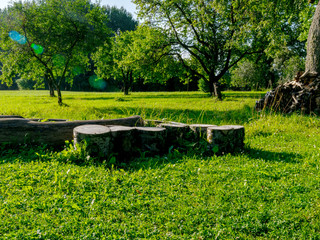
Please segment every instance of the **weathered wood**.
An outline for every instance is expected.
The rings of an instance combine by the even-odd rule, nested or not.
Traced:
[[[243,126],[235,125],[227,125],[223,126],[209,127],[207,130],[207,139],[210,145],[211,150],[216,154],[220,155],[220,154],[237,152],[238,151],[242,150],[244,146],[244,142],[245,130]]]
[[[68,120],[64,119],[54,119],[48,118],[50,119],[36,118],[29,118],[27,119],[31,121],[44,122],[65,122]]]
[[[24,118],[22,116],[14,115],[0,115],[0,119],[5,118]]]
[[[146,153],[146,155],[151,156],[163,153],[165,152],[165,148],[166,130],[165,128],[145,127],[136,127],[136,134],[137,148],[142,152]]]
[[[132,117],[119,119],[99,120],[78,121],[56,122],[39,122],[31,121],[26,119],[6,118],[0,119],[0,143],[14,143],[14,144],[27,142],[39,144],[43,144],[63,146],[66,140],[72,141],[73,137],[73,129],[78,126],[93,124],[108,126],[109,125],[137,126],[142,126],[142,118],[139,116],[134,116]]]
[[[137,151],[136,147],[137,143],[134,135],[135,131],[135,127],[117,126],[110,126],[111,134],[112,136],[112,140],[110,144],[111,150],[119,160],[126,160],[130,159],[135,155],[135,151]]]
[[[182,141],[185,139],[190,131],[189,126],[185,124],[168,123],[165,123],[158,125],[158,127],[165,128],[167,132],[166,142],[166,146],[168,147],[173,146],[180,146]]]
[[[74,144],[76,148],[79,144],[86,144],[86,149],[90,155],[103,157],[107,157],[110,153],[110,150],[111,132],[110,128],[105,126],[99,125],[83,125],[81,126],[75,127],[73,131],[74,139]]]
[[[198,140],[196,139],[202,138],[206,139],[207,137],[207,129],[210,127],[216,127],[216,125],[204,124],[191,124],[193,125],[189,125],[189,126],[191,130],[194,134],[195,139]]]

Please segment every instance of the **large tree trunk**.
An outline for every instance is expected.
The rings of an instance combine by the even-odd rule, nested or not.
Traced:
[[[317,75],[320,71],[320,1],[319,1],[314,15],[312,23],[310,27],[309,32],[307,44],[307,54],[305,68],[305,72],[304,76]]]

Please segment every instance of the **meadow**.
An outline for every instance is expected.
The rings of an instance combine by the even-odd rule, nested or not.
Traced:
[[[245,150],[240,153],[221,156],[205,156],[191,150],[187,152],[172,150],[167,155],[150,158],[143,156],[131,162],[112,165],[107,160],[98,162],[88,157],[82,149],[74,150],[67,142],[64,150],[51,149],[44,146],[0,146],[0,239],[270,239],[320,239],[320,178],[319,174],[320,144],[320,118],[314,115],[305,116],[298,113],[287,115],[276,113],[254,111],[254,103],[265,93],[261,92],[224,92],[224,101],[217,101],[200,92],[144,93],[132,93],[128,96],[124,96],[120,93],[103,93],[63,92],[64,106],[58,106],[55,98],[50,98],[47,91],[0,91],[0,115],[20,115],[27,118],[60,118],[72,120],[105,119],[140,115],[146,119],[164,119],[186,123],[229,124],[240,124],[245,126],[246,135]]]

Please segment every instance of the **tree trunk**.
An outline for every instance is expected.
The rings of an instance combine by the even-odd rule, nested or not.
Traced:
[[[124,87],[123,85],[124,91],[124,95],[128,95],[129,93],[129,85],[127,81],[125,79],[124,83]]]
[[[320,1],[319,1],[314,15],[312,23],[310,27],[309,32],[307,44],[307,54],[305,68],[305,72],[304,76],[313,75],[317,75],[315,74],[320,73]]]
[[[58,100],[58,104],[61,105],[62,105],[62,97],[61,93],[60,86],[57,87]]]
[[[54,90],[54,85],[52,80],[49,75],[50,74],[46,74],[45,76],[45,80],[46,80],[48,85],[50,97],[55,97]]]
[[[50,97],[55,97],[53,85],[52,87],[52,84],[48,84],[49,87]]]
[[[220,100],[222,100],[222,94],[220,86],[220,83],[218,82],[216,82],[212,85],[214,85],[214,95]]]

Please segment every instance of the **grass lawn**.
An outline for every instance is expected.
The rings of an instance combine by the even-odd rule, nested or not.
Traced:
[[[32,148],[28,146],[18,146],[12,149],[7,146],[0,146],[0,239],[220,239],[320,239],[320,179],[319,170],[320,150],[320,117],[295,114],[287,116],[269,113],[256,113],[253,109],[255,102],[264,93],[258,92],[225,92],[225,98],[222,102],[216,101],[199,92],[163,93],[133,93],[127,97],[117,93],[99,93],[63,92],[64,103],[68,106],[58,107],[56,99],[49,98],[47,91],[0,91],[0,114],[40,118],[63,118],[71,120],[113,118],[140,115],[147,119],[165,119],[187,123],[230,124],[240,124],[246,126],[246,148],[244,152],[233,155],[206,157],[191,151],[187,153],[173,151],[164,156],[151,158],[143,157],[132,162],[111,167],[104,162],[98,163],[93,162],[80,151],[76,152],[69,149],[57,152],[44,147]]]

